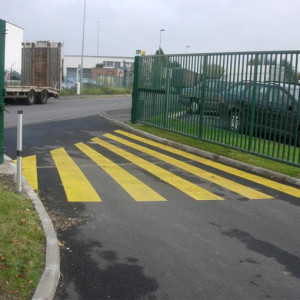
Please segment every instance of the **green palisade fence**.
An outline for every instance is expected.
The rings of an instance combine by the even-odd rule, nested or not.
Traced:
[[[5,76],[4,69],[4,65],[5,45],[5,38],[6,26],[6,22],[2,20],[0,20],[0,164],[2,164],[4,159],[4,74]]]
[[[300,51],[273,51],[269,52],[218,53],[173,55],[137,56],[135,62],[132,114],[132,122],[138,122],[196,138],[201,140],[215,143],[294,165],[300,166],[300,91],[298,81],[298,76],[300,72]]]
[[[133,81],[132,83],[133,77],[131,76],[122,76],[124,77],[119,76],[99,75],[98,75],[97,79],[96,84],[102,87],[109,88],[123,88],[128,89],[132,87]]]

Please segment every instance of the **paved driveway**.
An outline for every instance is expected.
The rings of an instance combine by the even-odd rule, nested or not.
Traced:
[[[46,206],[56,227],[61,249],[61,277],[56,299],[296,299],[300,293],[299,214],[299,189],[260,177],[153,142],[123,129],[98,116],[24,126],[24,172]],[[15,157],[15,129],[5,129],[6,154]]]

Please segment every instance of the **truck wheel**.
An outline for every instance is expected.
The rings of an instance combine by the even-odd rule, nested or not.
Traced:
[[[46,104],[48,99],[48,91],[46,90],[42,90],[42,92],[38,94],[38,96],[37,103],[40,104]]]
[[[26,102],[27,105],[31,105],[35,103],[36,98],[36,94],[34,90],[30,90],[27,95]]]

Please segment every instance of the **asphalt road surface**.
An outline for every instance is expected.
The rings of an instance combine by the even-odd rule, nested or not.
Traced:
[[[28,125],[24,127],[24,173],[30,183],[37,191],[54,222],[61,248],[61,278],[55,299],[245,299],[300,299],[300,241],[299,236],[300,190],[295,187],[285,185],[206,160],[153,142],[126,131],[98,116],[94,116]],[[6,128],[5,133],[5,153],[15,159],[16,128]]]
[[[5,128],[8,128],[17,126],[17,115],[19,110],[23,110],[23,124],[30,124],[49,121],[65,119],[70,119],[75,117],[79,117],[93,115],[100,112],[131,107],[131,96],[98,97],[83,97],[62,97],[58,99],[49,98],[47,104],[43,105],[34,105],[30,106],[24,105],[19,105],[15,102],[8,103],[5,107]]]

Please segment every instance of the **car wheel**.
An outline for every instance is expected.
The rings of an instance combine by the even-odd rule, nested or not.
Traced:
[[[191,98],[190,103],[190,113],[198,113],[200,112],[200,108],[199,103],[197,98]]]
[[[27,105],[31,105],[35,103],[36,98],[36,94],[34,90],[30,90],[27,95],[26,102]]]
[[[237,111],[234,111],[230,113],[228,121],[228,128],[230,131],[237,132],[241,132],[243,121],[242,115],[241,113]]]

